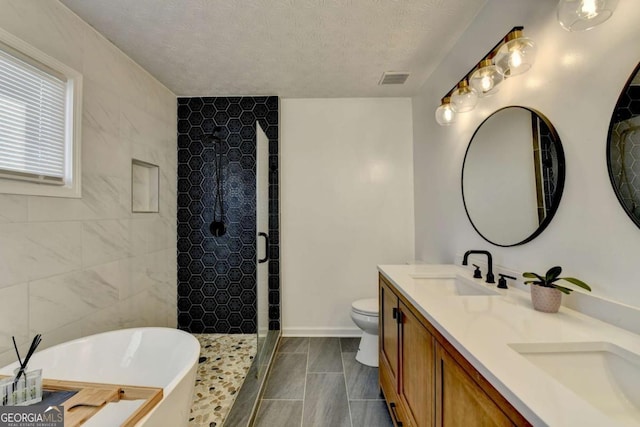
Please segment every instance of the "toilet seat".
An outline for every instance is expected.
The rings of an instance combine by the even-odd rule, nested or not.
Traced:
[[[367,299],[363,299],[357,300],[352,303],[352,312],[372,317],[377,317],[379,314],[378,298],[369,298]]]

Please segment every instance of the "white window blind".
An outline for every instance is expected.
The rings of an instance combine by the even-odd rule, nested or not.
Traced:
[[[0,45],[0,175],[9,178],[27,180],[60,185],[64,184],[65,174],[65,161],[67,94],[67,81],[65,77],[43,65],[24,57]]]

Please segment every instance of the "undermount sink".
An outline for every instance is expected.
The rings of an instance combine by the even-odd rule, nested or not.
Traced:
[[[592,405],[618,421],[623,425],[632,425],[637,426],[640,422],[640,356],[611,343],[603,342],[578,342],[576,343],[527,343],[509,344],[510,347]]]
[[[432,288],[436,292],[452,295],[467,296],[483,296],[500,295],[499,293],[492,289],[460,276],[450,277],[437,277],[421,275],[413,275],[411,276],[419,286],[427,286]]]

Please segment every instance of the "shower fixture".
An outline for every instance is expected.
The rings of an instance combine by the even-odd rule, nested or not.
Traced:
[[[212,133],[204,138],[204,144],[212,144],[215,151],[215,169],[216,187],[213,211],[213,220],[209,227],[211,234],[216,237],[220,237],[226,234],[226,225],[224,221],[224,201],[223,196],[222,157],[222,140],[219,135],[222,131],[221,127],[215,126]]]

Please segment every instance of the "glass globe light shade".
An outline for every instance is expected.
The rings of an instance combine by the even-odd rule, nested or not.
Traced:
[[[505,78],[521,74],[529,70],[535,61],[536,54],[537,50],[535,44],[531,39],[523,37],[521,30],[515,30],[508,34],[504,43],[499,49],[494,59],[495,64],[501,71]]]
[[[435,116],[437,123],[442,126],[446,126],[454,123],[456,118],[456,113],[453,111],[449,96],[442,99],[441,105],[436,109]]]
[[[454,111],[458,113],[462,113],[470,111],[474,109],[478,101],[478,92],[474,89],[469,86],[467,81],[463,80],[458,84],[458,88],[452,93],[451,98],[451,103]]]
[[[491,59],[487,59],[480,62],[479,67],[471,75],[469,82],[471,87],[477,91],[479,97],[489,96],[495,93],[499,90],[498,84],[503,81],[503,75],[498,67],[492,63]]]
[[[560,24],[566,31],[586,31],[604,22],[610,18],[617,5],[618,0],[560,0],[557,10],[557,17]]]

